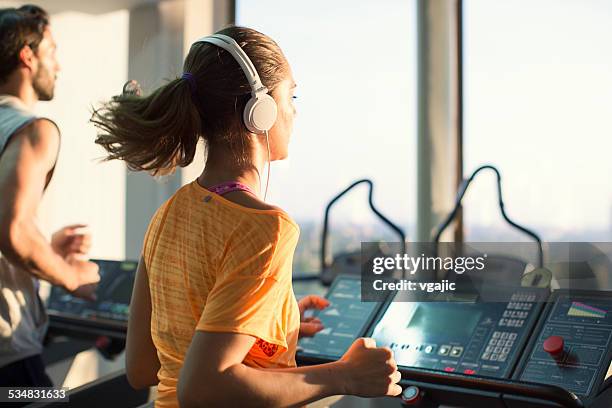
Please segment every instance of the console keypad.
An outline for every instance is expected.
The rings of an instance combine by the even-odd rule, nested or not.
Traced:
[[[481,357],[482,360],[489,361],[494,361],[505,362],[507,359],[511,351],[517,337],[517,333],[509,332],[495,331],[492,336],[484,352]]]
[[[502,317],[498,322],[498,326],[503,327],[514,327],[518,328],[523,327],[525,320],[529,315],[529,311],[533,308],[533,303],[536,299],[535,294],[523,293],[518,293],[512,295],[511,301],[507,304],[506,309],[503,313]]]
[[[516,293],[512,295],[511,300],[511,301],[516,302],[535,302],[536,300],[536,295],[532,293]]]

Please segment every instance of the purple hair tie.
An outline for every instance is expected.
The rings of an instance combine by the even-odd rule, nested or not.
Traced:
[[[187,80],[189,84],[191,91],[192,97],[195,97],[197,93],[197,84],[195,78],[192,73],[186,72],[185,71],[182,75],[181,79]]]

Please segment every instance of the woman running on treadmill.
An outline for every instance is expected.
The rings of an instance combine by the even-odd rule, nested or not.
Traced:
[[[327,307],[327,300],[311,295],[297,303],[292,288],[292,260],[300,229],[286,212],[265,202],[261,189],[262,172],[268,162],[286,158],[295,111],[293,100],[295,84],[289,64],[275,41],[252,29],[231,26],[193,44],[185,60],[183,75],[144,97],[124,95],[113,99],[95,112],[92,121],[101,130],[96,141],[108,151],[108,159],[123,159],[131,170],[145,170],[155,175],[166,174],[193,161],[197,144],[203,138],[206,149],[205,167],[198,179],[179,189],[154,215],[147,229],[131,302],[126,355],[127,377],[135,388],[158,385],[156,407],[243,406],[299,406],[332,395],[353,395],[372,397],[400,394],[399,373],[390,348],[377,348],[373,339],[358,339],[338,362],[297,368],[295,358],[298,336],[312,335],[323,328],[318,321],[303,318],[306,309]]]

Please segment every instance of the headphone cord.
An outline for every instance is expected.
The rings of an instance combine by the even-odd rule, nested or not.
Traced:
[[[271,164],[270,159],[270,146],[269,142],[268,131],[264,131],[264,132],[266,136],[267,150],[267,173],[265,190],[264,195],[264,201],[266,201],[270,177],[270,168]]]

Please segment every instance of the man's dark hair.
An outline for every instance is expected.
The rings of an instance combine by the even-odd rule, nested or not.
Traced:
[[[9,76],[19,65],[19,53],[24,46],[29,46],[35,53],[43,38],[44,30],[49,24],[49,17],[47,12],[38,6],[32,5],[25,5],[17,9],[13,8],[0,9],[0,83],[5,83]]]

